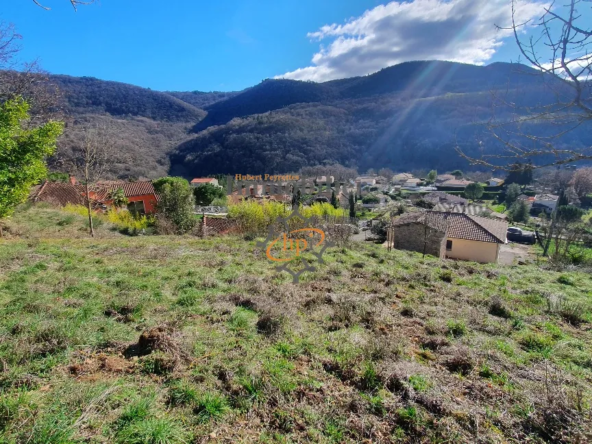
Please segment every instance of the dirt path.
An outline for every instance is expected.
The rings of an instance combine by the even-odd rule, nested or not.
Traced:
[[[510,243],[508,244],[502,245],[500,249],[498,263],[506,265],[511,265],[516,262],[521,261],[527,262],[532,259],[530,252],[531,246],[514,243]]]

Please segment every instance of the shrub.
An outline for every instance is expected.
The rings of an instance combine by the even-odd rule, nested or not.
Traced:
[[[129,444],[174,444],[187,442],[187,434],[182,426],[176,422],[165,418],[153,418],[131,423],[129,426],[121,430],[117,436],[117,442]]]
[[[117,226],[121,230],[129,234],[136,234],[154,224],[154,219],[145,215],[140,215],[134,216],[132,213],[125,209],[110,208],[105,216],[109,222]]]
[[[440,273],[439,279],[443,281],[449,283],[451,283],[453,280],[453,276],[451,271],[449,270],[447,270]]]
[[[212,419],[216,419],[222,417],[230,409],[225,397],[216,393],[203,393],[196,399],[194,411],[197,415],[199,420],[202,422],[206,422]]]
[[[542,334],[533,332],[529,332],[520,338],[519,343],[528,351],[533,352],[548,353],[551,349],[553,345],[553,340],[549,337]]]
[[[557,282],[564,285],[568,285],[573,286],[574,284],[574,282],[572,278],[566,275],[562,275],[558,277]]]
[[[459,337],[465,335],[467,331],[467,327],[463,321],[459,321],[451,320],[447,322],[448,332],[448,333],[454,337]]]
[[[224,189],[209,183],[207,183],[194,188],[195,203],[198,205],[212,205],[214,200],[219,199],[226,199],[226,194]]]
[[[169,392],[169,403],[172,405],[184,405],[196,403],[198,399],[198,395],[197,391],[194,386],[185,381],[177,381],[170,387]]]
[[[411,375],[409,378],[409,382],[413,389],[419,392],[423,392],[427,390],[430,386],[431,385],[427,379],[424,376],[420,375]]]
[[[165,183],[160,191],[160,201],[158,207],[158,211],[174,224],[177,233],[182,234],[191,230],[196,225],[196,219],[194,215],[194,198],[192,190],[188,182],[174,181],[171,183]]]
[[[504,306],[500,297],[496,296],[492,297],[489,309],[489,313],[492,315],[504,318],[511,318],[511,312]]]

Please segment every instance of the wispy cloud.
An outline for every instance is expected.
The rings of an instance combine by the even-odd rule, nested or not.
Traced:
[[[482,64],[491,58],[502,43],[512,33],[507,30],[497,29],[495,25],[509,26],[511,18],[510,0],[414,0],[402,3],[395,1],[374,8],[342,25],[334,24],[322,26],[318,31],[309,33],[308,38],[330,42],[328,46],[321,44],[320,49],[313,57],[311,65],[277,77],[302,80],[325,81],[333,79],[369,74],[388,66],[407,61],[436,59],[478,64]],[[544,3],[540,0],[520,0],[517,9],[517,20],[522,22],[542,15]]]

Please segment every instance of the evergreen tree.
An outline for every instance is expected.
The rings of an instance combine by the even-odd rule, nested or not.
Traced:
[[[521,193],[520,187],[517,183],[512,183],[507,187],[506,192],[505,202],[507,208],[511,207],[512,204],[514,204]]]
[[[478,199],[482,197],[484,192],[484,189],[482,185],[478,183],[472,183],[468,185],[467,186],[464,191],[465,196],[469,199],[474,200]]]
[[[569,201],[564,189],[562,189],[559,194],[559,197],[556,205],[558,208],[560,207],[569,205]]]
[[[300,204],[301,200],[301,192],[302,191],[298,190],[297,191],[292,197],[292,201],[291,203],[293,208],[295,208]]]
[[[529,219],[529,210],[526,202],[522,201],[517,201],[512,204],[508,213],[509,218],[514,222],[518,222],[527,223]]]
[[[335,193],[334,189],[332,192],[331,199],[331,204],[333,207],[337,209],[339,207],[337,199]]]
[[[434,183],[436,180],[437,176],[437,172],[436,170],[432,170],[427,174],[426,178],[426,182],[429,183]]]
[[[349,203],[349,216],[350,218],[354,218],[356,217],[355,204],[355,200],[353,192],[350,192],[348,199]]]

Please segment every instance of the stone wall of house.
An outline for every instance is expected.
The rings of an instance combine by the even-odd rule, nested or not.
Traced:
[[[420,223],[410,223],[394,227],[394,248],[397,249],[412,251],[423,253],[425,243],[425,253],[436,257],[445,258],[445,250],[446,238],[445,233]]]

